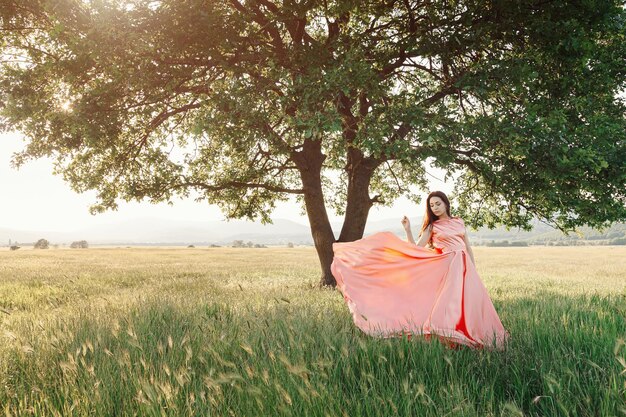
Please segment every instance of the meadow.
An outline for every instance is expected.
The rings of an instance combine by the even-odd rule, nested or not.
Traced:
[[[435,340],[427,342],[418,338],[374,339],[357,329],[338,290],[317,288],[319,265],[313,248],[103,248],[0,251],[0,416],[303,416],[626,416],[626,247],[581,247],[474,248],[478,271],[512,340],[505,351],[452,350]]]

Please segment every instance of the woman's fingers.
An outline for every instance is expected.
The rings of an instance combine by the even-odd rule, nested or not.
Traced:
[[[407,216],[404,216],[401,221],[402,224],[405,228],[409,226],[410,222],[409,224],[409,218],[408,220]]]

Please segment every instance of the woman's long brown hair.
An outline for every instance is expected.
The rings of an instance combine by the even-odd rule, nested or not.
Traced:
[[[439,191],[432,191],[428,196],[426,200],[426,212],[419,236],[418,235],[418,240],[422,235],[427,228],[438,218],[432,211],[430,207],[430,201],[432,197],[439,197],[445,203],[446,207],[446,212],[451,218],[450,209],[450,203],[448,198],[443,192]],[[432,246],[432,234],[428,244]]]

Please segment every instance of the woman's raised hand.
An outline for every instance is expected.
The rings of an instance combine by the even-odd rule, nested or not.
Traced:
[[[404,216],[401,221],[402,224],[405,230],[411,229],[410,228],[410,222],[407,216]]]

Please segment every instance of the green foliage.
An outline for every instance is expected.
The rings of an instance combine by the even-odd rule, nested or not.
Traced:
[[[376,1],[289,2],[285,3],[189,0],[135,1],[100,1],[40,0],[25,6],[13,0],[1,0],[0,120],[6,129],[21,130],[31,141],[14,159],[15,166],[45,155],[56,159],[56,170],[76,191],[97,190],[98,199],[91,212],[117,208],[117,199],[172,203],[176,197],[191,197],[219,205],[228,217],[260,218],[265,223],[276,203],[294,195],[302,202],[309,189],[302,184],[303,167],[294,162],[307,143],[320,141],[324,157],[321,180],[326,204],[344,214],[349,186],[363,165],[371,166],[369,186],[373,203],[388,204],[402,194],[418,201],[410,187],[426,188],[425,161],[461,176],[454,193],[459,212],[473,226],[504,224],[526,228],[536,215],[567,231],[584,224],[599,226],[626,219],[626,130],[624,92],[626,44],[623,6],[618,1],[602,0],[549,2],[531,1],[380,2]]]

